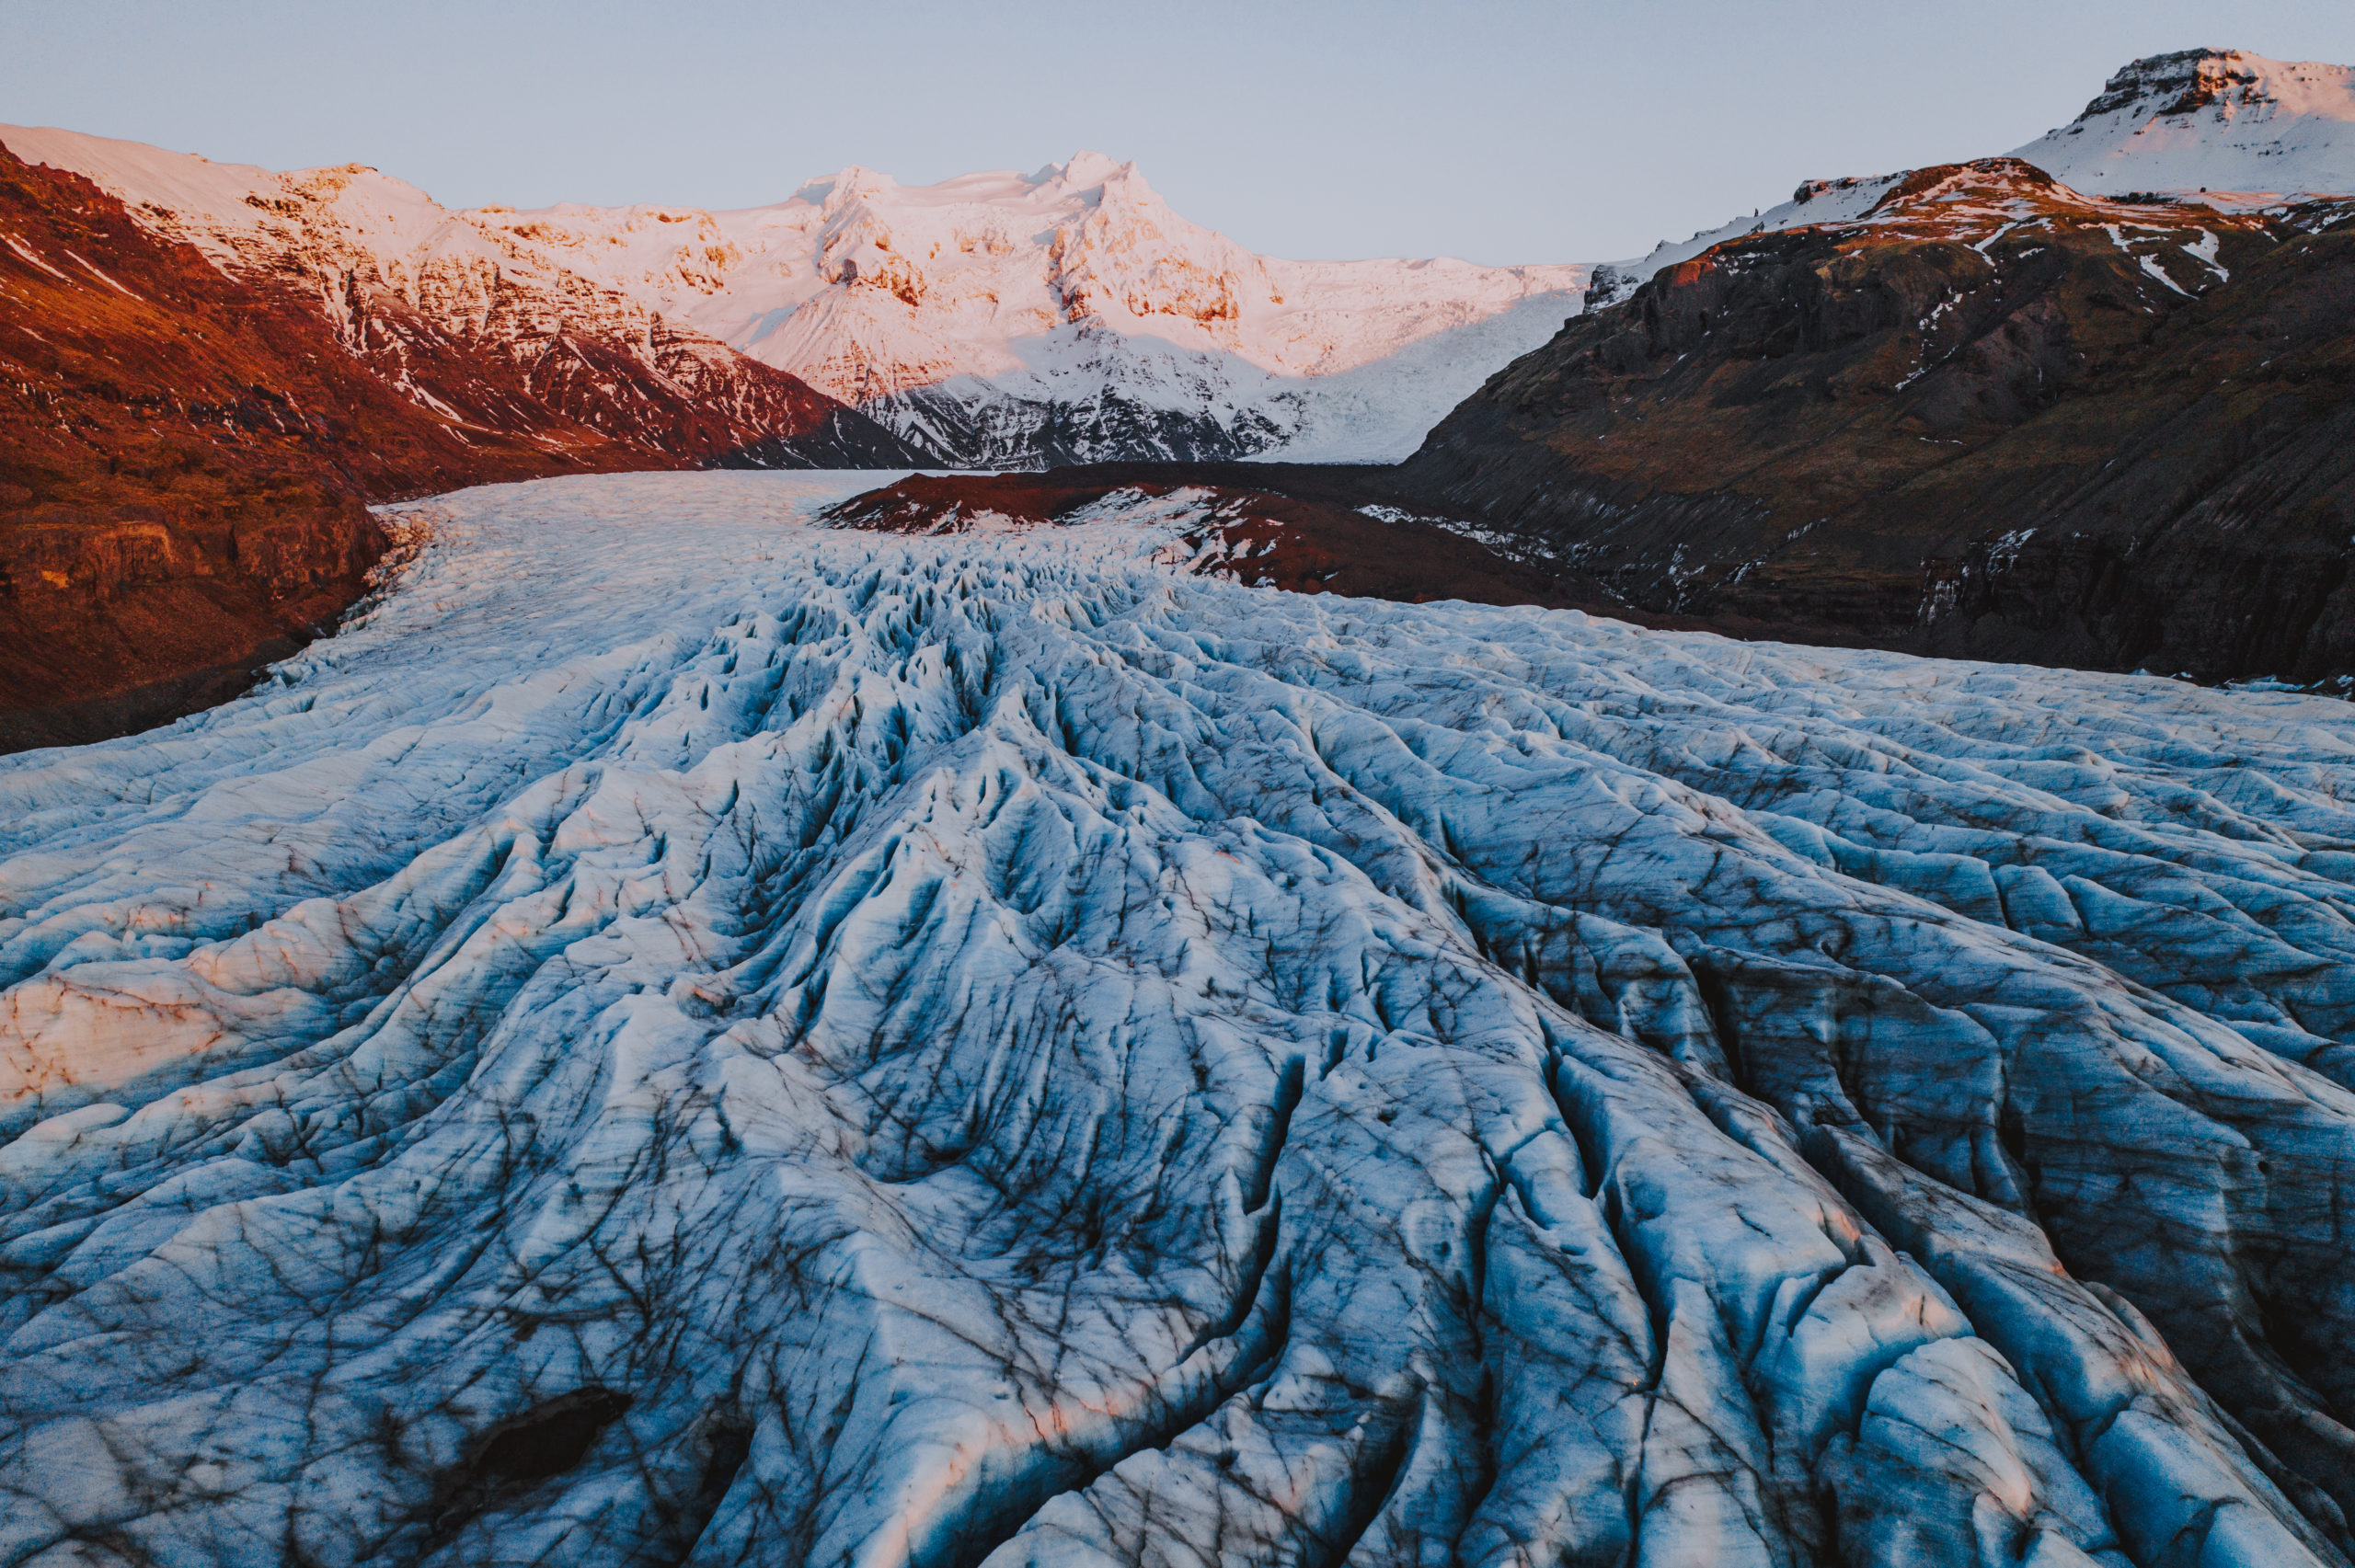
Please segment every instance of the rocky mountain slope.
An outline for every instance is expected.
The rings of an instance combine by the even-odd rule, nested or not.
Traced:
[[[898,466],[923,455],[840,406],[836,400],[593,279],[500,245],[412,188],[359,166],[284,175],[58,131],[0,127],[0,141],[26,159],[83,175],[124,204],[132,221],[155,236],[193,246],[233,280],[270,281],[307,297],[344,347],[403,396],[459,424],[557,449],[589,441],[626,447],[640,467],[728,462],[756,447],[782,466]]]
[[[2355,202],[2343,198],[2204,200],[2196,192],[2088,196],[2018,159],[1992,159],[1874,179],[1816,183],[1752,231],[1674,262],[1498,375],[1432,432],[1401,478],[1431,507],[1466,509],[1537,555],[1595,574],[1629,603],[1830,641],[2221,678],[2265,674],[2305,681],[2355,672],[2355,589],[2348,586],[2355,504],[2349,391],[2355,361]]]
[[[128,202],[143,221],[236,265],[303,275],[333,314],[387,301],[436,331],[534,350],[564,332],[641,343],[654,331],[704,334],[862,409],[948,462],[994,467],[1133,457],[1228,458],[1281,447],[1315,459],[1394,459],[1496,366],[1543,341],[1578,304],[1585,267],[1493,268],[1449,260],[1299,262],[1257,256],[1175,213],[1133,167],[1090,153],[1031,175],[982,173],[915,188],[858,166],[806,184],[786,202],[733,212],[666,207],[444,210],[412,187],[361,167],[277,174],[52,130],[0,130],[24,155],[83,173]]]
[[[2162,192],[2228,211],[2286,206],[2311,196],[2355,193],[2355,66],[2272,61],[2243,51],[2189,50],[2138,60],[2120,69],[2077,119],[2009,153],[2065,184],[2103,197]],[[1730,239],[1786,229],[1855,220],[1913,170],[1890,175],[1807,180],[1788,199],[1675,242],[1664,241],[1639,259],[1596,267],[1593,303],[1617,303],[1656,273]]]
[[[2355,730],[2338,701],[1649,633],[1564,612],[1283,594],[1196,573],[1160,497],[1056,525],[920,536],[812,527],[845,476],[638,474],[474,491],[396,511],[431,541],[362,621],[254,693],[175,730],[0,766],[0,1562],[523,1565],[1759,1564],[1788,1568],[2344,1568],[2355,1453]]]
[[[465,439],[454,426],[396,395],[346,355],[304,301],[263,286],[231,282],[187,248],[154,239],[85,180],[24,164],[0,149],[0,748],[96,738],[171,716],[236,690],[255,665],[291,652],[355,597],[385,540],[359,498],[547,472],[550,454],[517,442]]]
[[[895,437],[787,374],[652,318],[592,329],[549,322],[545,337],[500,330],[517,314],[492,291],[477,330],[454,326],[325,256],[239,257],[174,239],[79,177],[26,163],[0,146],[0,747],[87,739],[172,717],[236,689],[254,667],[291,651],[352,601],[383,541],[362,501],[553,473],[730,462],[807,466],[915,459]]]

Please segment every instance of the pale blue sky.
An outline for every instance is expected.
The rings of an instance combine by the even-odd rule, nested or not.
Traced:
[[[2005,151],[2074,116],[2112,69],[2137,55],[2191,46],[2241,47],[2282,58],[2355,62],[2355,3],[2329,0],[1809,4],[1663,3],[1394,5],[722,4],[270,0],[0,0],[0,120],[63,125],[274,167],[362,161],[412,181],[449,204],[658,201],[733,207],[783,199],[808,177],[859,162],[914,184],[976,168],[1034,168],[1086,146],[1135,161],[1180,212],[1263,252],[1299,257],[1452,254],[1493,262],[1613,258],[1784,198],[1801,178],[1867,173]]]

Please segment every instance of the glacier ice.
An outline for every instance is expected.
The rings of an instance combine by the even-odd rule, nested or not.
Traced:
[[[1738,643],[1532,609],[1337,601],[1183,576],[1146,521],[921,539],[821,531],[806,519],[873,476],[662,474],[495,486],[393,509],[431,538],[391,589],[246,698],[151,735],[0,762],[0,1558],[6,1563],[1484,1563],[2343,1564],[2355,1484],[2355,726],[2345,704],[2301,694]]]

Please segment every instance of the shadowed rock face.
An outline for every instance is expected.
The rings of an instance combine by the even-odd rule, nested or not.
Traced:
[[[275,684],[170,732],[0,766],[0,1562],[959,1564],[1196,1562],[2341,1563],[2355,1484],[2355,738],[2343,703],[2155,681],[1735,644],[1539,610],[1291,595],[1181,572],[1182,521],[1141,497],[1078,522],[920,537],[806,526],[859,480],[711,475],[596,477],[470,494],[396,512],[432,539],[360,622],[281,669]]]
[[[708,339],[656,326],[642,343],[618,344],[579,333],[491,350],[456,339],[381,292],[323,303],[284,278],[224,275],[193,248],[154,236],[89,183],[0,151],[0,750],[92,739],[163,722],[240,691],[256,669],[301,647],[355,601],[385,542],[364,501],[558,472],[654,466],[906,464],[919,454],[851,410]]]
[[[2224,678],[2267,672],[2303,681],[2355,671],[2355,590],[2347,586],[2355,504],[2349,379],[2355,372],[2355,236],[2342,201],[2256,213],[2081,196],[2016,159],[1924,169],[1894,185],[1862,219],[1740,238],[1664,271],[1625,303],[1571,321],[1554,342],[1502,372],[1437,429],[1401,475],[1406,487],[1478,516],[1603,580],[1637,607],[1800,627],[1810,640],[1858,641],[1949,654]]]
[[[8,643],[0,679],[15,706],[0,712],[0,750],[71,743],[138,729],[201,708],[241,691],[261,665],[291,654],[327,628],[362,590],[368,571],[385,550],[385,535],[363,506],[350,496],[316,491],[297,498],[283,494],[225,519],[151,503],[118,502],[96,516],[83,507],[54,504],[0,521],[0,635]]]

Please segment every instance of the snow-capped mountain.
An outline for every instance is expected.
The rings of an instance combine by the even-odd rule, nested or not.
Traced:
[[[2285,194],[2355,192],[2355,67],[2310,62],[2284,63],[2240,51],[2190,50],[2137,60],[2116,74],[2077,119],[2014,152],[2070,185],[2102,196],[2141,191]]]
[[[479,489],[389,513],[418,554],[366,615],[240,700],[167,731],[0,761],[0,1562],[397,1568],[1299,1564],[2341,1568],[2355,1453],[2355,738],[2346,704],[2311,695],[1760,645],[1519,608],[1314,598],[1191,576],[1163,498],[1079,525],[922,538],[811,528],[854,476],[645,473]]]
[[[982,173],[917,188],[856,166],[806,185],[783,203],[730,212],[653,206],[451,212],[408,184],[359,166],[280,174],[55,130],[0,130],[19,155],[86,175],[157,229],[198,246],[223,266],[299,273],[330,315],[350,320],[378,294],[467,338],[550,339],[569,329],[640,341],[686,331],[789,372],[955,460],[1009,465],[1070,457],[1235,456],[1283,447],[1288,457],[1397,457],[1488,373],[1544,339],[1578,308],[1586,267],[1486,267],[1451,260],[1292,261],[1258,256],[1174,212],[1132,166],[1089,153],[1030,174]]]
[[[1499,372],[1442,421],[1391,483],[1510,537],[1510,552],[1589,573],[1631,607],[1775,627],[1775,635],[2230,678],[2269,672],[2307,681],[2355,671],[2355,601],[2339,598],[2355,511],[2346,402],[2317,390],[2343,384],[2355,342],[2348,284],[2355,267],[2355,199],[2322,198],[2270,206],[2085,195],[2020,158],[1999,157],[1822,189],[1804,208],[1863,213],[1739,236],[1661,269],[1630,301],[1573,319],[1556,339]]]
[[[1286,446],[1285,456],[1403,455],[1429,425],[1492,371],[1556,329],[1587,280],[1582,265],[1498,269],[1449,260],[1293,261],[1258,256],[1175,212],[1132,165],[1087,152],[1034,173],[985,172],[915,188],[856,166],[808,184],[780,205],[728,212],[560,207],[532,213],[471,212],[466,221],[735,345],[960,460],[1005,464],[1047,457],[1226,456]]]
[[[2255,207],[2307,195],[2355,194],[2355,67],[2308,62],[2286,63],[2240,51],[2192,50],[2136,60],[2116,73],[2077,120],[2009,153],[2095,198],[2158,194],[2201,198],[2222,208]],[[1804,181],[1789,199],[1674,242],[1664,241],[1640,259],[1600,264],[1595,269],[1590,305],[1615,303],[1657,272],[1742,235],[1858,220],[1915,171]]]
[[[2355,71],[2194,51],[2130,64],[2077,122],[2011,155],[1801,185],[1787,200],[1595,273],[1585,316],[1489,380],[1446,418],[1396,477],[1430,510],[1468,512],[1516,554],[1591,574],[1623,602],[1657,613],[1698,614],[1802,641],[1854,639],[1925,651],[2235,678],[2263,672],[2310,681],[2355,670],[2355,614],[2337,597],[2355,522],[2344,400],[2302,390],[2343,385],[2355,341],[2345,301],[2355,204]]]
[[[155,236],[191,246],[233,281],[305,297],[355,358],[409,401],[459,425],[575,452],[588,439],[638,449],[641,461],[769,460],[805,466],[810,454],[781,450],[780,438],[813,439],[830,465],[902,464],[922,455],[790,374],[757,361],[609,286],[508,246],[407,184],[358,166],[281,174],[61,131],[0,127],[0,140],[17,158],[86,177]]]

